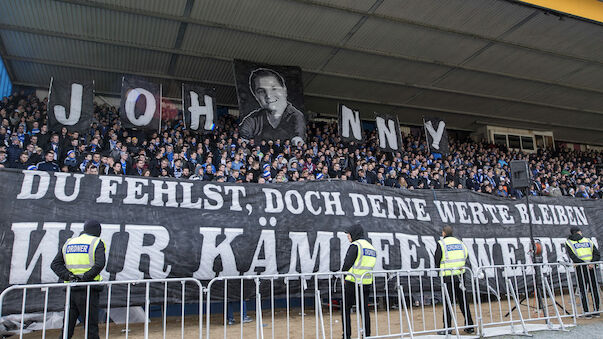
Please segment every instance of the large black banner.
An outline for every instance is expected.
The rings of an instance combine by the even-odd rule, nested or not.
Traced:
[[[571,225],[581,226],[584,234],[598,243],[603,238],[603,210],[601,202],[574,198],[532,197],[529,212],[524,202],[461,190],[403,190],[354,182],[329,181],[271,184],[234,184],[153,178],[90,175],[2,169],[0,173],[0,197],[3,207],[0,211],[0,288],[18,284],[59,281],[49,265],[66,239],[81,232],[85,219],[93,218],[102,222],[102,236],[107,246],[108,261],[102,277],[112,280],[176,277],[191,277],[206,281],[218,276],[338,271],[349,244],[344,232],[352,223],[361,222],[378,254],[376,270],[434,268],[433,254],[443,226],[451,225],[468,247],[471,266],[529,262],[528,213],[532,215],[534,234],[544,245],[544,262],[554,262],[565,257],[563,246]],[[17,310],[21,307],[19,294],[6,301],[4,310]],[[29,298],[31,309],[39,309],[42,298]],[[155,292],[160,298],[164,289]]]
[[[295,145],[305,142],[306,137],[303,92],[303,85],[300,68],[295,66],[280,66],[260,64],[239,60],[235,60],[234,67],[240,114],[240,124],[239,131],[241,136],[246,139],[275,140],[280,139],[281,141],[288,139]]]
[[[141,79],[130,77],[123,77],[122,82],[120,112],[120,117],[124,128],[133,128],[155,130],[159,130],[161,119],[161,85],[149,82]]]
[[[205,88],[195,85],[183,83],[182,86],[184,120],[186,128],[199,133],[206,133],[214,130],[217,110],[216,108],[215,91],[212,89]]]
[[[48,120],[48,127],[50,131],[59,132],[63,126],[67,127],[69,131],[77,131],[81,132],[86,131],[90,128],[92,121],[94,109],[94,86],[92,81],[67,81],[52,79],[49,91]]]

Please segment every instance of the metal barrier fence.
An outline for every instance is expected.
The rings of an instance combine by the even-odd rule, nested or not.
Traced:
[[[370,295],[373,300],[374,306],[372,311],[376,325],[373,333],[367,334],[362,325],[362,312],[357,312],[357,330],[358,337],[369,338],[388,338],[419,335],[432,333],[443,334],[449,334],[454,330],[458,338],[461,330],[467,333],[474,333],[476,325],[472,319],[472,313],[476,314],[477,310],[474,302],[472,311],[471,301],[476,298],[473,274],[472,270],[465,266],[463,275],[453,275],[453,269],[422,269],[379,271],[364,274],[362,278],[369,275],[373,275],[375,280]],[[364,304],[366,296],[359,292],[359,287],[357,283],[356,294],[360,296],[360,305]],[[398,307],[392,312],[390,302],[391,292]],[[378,297],[382,299],[381,308],[384,314],[380,315],[378,311],[377,302]],[[381,279],[385,288],[379,294],[376,288]],[[385,316],[386,321],[386,328],[380,327],[379,318]],[[459,310],[465,319],[465,325],[459,325]],[[441,310],[436,307],[438,303],[442,304]],[[405,327],[403,319],[407,322]]]
[[[180,296],[181,311],[180,318],[181,338],[185,338],[185,311],[184,307],[186,302],[187,283],[192,284],[200,291],[204,289],[198,280],[191,278],[172,278],[170,279],[155,279],[120,281],[109,281],[78,283],[58,283],[48,284],[14,285],[7,288],[0,295],[0,316],[3,316],[2,309],[5,299],[9,294],[21,291],[21,304],[19,338],[23,338],[24,333],[25,315],[27,311],[26,306],[28,295],[37,294],[36,297],[40,297],[39,292],[44,296],[42,322],[41,338],[45,339],[47,332],[46,320],[49,309],[49,296],[55,297],[54,293],[64,293],[64,317],[62,338],[67,339],[67,333],[71,296],[74,291],[86,291],[86,311],[82,318],[84,322],[84,338],[88,339],[90,300],[91,290],[99,287],[106,288],[106,305],[105,338],[110,338],[110,329],[111,307],[115,304],[123,304],[124,300],[112,301],[112,290],[123,286],[126,290],[125,306],[126,310],[125,323],[125,338],[128,338],[130,330],[130,308],[138,303],[131,298],[133,291],[139,287],[144,287],[143,303],[145,314],[143,328],[145,339],[149,337],[149,326],[151,299],[150,295],[151,287],[160,284],[163,289],[162,304],[162,332],[165,339],[167,330],[167,315],[168,301],[176,299],[168,294],[168,284],[181,283]],[[194,325],[192,331],[198,332],[198,338],[202,339],[203,299],[203,293],[198,293],[199,312],[198,331]],[[190,333],[191,329],[187,327],[187,338],[191,337]]]
[[[206,327],[206,338],[218,338],[220,333],[210,331],[220,321],[222,325],[222,338],[233,338],[237,336],[233,330],[228,330],[228,308],[238,306],[240,314],[238,332],[240,338],[248,338],[252,337],[244,329],[244,302],[253,300],[255,307],[255,325],[254,329],[256,338],[290,338],[292,331],[299,333],[303,339],[310,328],[306,326],[308,317],[313,318],[314,328],[312,329],[316,338],[333,338],[335,331],[333,327],[335,305],[331,302],[337,292],[343,290],[345,277],[351,274],[343,272],[295,274],[219,277],[210,281],[206,289],[207,294]],[[223,305],[223,315],[221,319],[214,317],[213,322],[211,315],[211,301],[220,298]],[[275,319],[276,301],[285,305],[284,319],[280,317]],[[327,298],[328,319],[323,313],[323,298]],[[286,333],[276,333],[278,325],[284,323]],[[341,306],[346,304],[345,294],[341,293]],[[265,325],[270,325],[270,334],[266,334],[264,329]],[[254,291],[252,295],[245,295],[245,289]],[[275,290],[279,290],[283,297],[277,297]],[[264,317],[264,313],[268,313],[268,317]],[[306,311],[311,311],[311,317]]]
[[[479,315],[478,319],[480,336],[490,336],[504,334],[528,334],[529,330],[550,329],[565,330],[567,324],[563,322],[565,318],[571,318],[572,324],[575,325],[575,304],[573,300],[572,287],[572,280],[565,265],[558,263],[549,263],[545,264],[526,264],[500,265],[479,267],[476,271],[476,281],[479,308]]]
[[[600,316],[602,298],[601,290],[603,275],[603,261],[592,263],[582,263],[578,264],[568,263],[561,263],[566,267],[571,278],[573,290],[570,290],[574,297],[575,317],[588,318],[593,316],[598,317]]]
[[[96,285],[106,287],[108,305],[105,326],[105,338],[110,338],[111,291],[119,285],[127,289],[126,300],[120,300],[129,315],[130,307],[137,303],[145,307],[144,338],[149,338],[149,324],[151,303],[162,304],[162,326],[152,328],[156,337],[161,330],[164,339],[168,328],[168,303],[176,303],[173,296],[168,296],[168,284],[181,284],[180,305],[180,337],[203,336],[204,331],[207,338],[290,338],[294,337],[339,338],[348,324],[353,335],[359,338],[396,338],[435,333],[459,336],[462,330],[483,337],[507,334],[526,334],[535,330],[563,330],[576,324],[576,317],[597,316],[601,300],[600,283],[603,267],[602,262],[578,265],[563,263],[499,265],[479,267],[473,271],[467,267],[463,276],[451,277],[441,273],[451,270],[435,269],[420,269],[366,272],[358,281],[372,275],[374,283],[368,287],[344,280],[349,273],[335,272],[321,273],[220,277],[212,279],[205,288],[196,279],[162,279],[65,284],[14,285],[0,293],[0,312],[7,295],[20,292],[21,307],[20,338],[23,337],[27,298],[35,292],[44,297],[42,338],[46,337],[45,317],[48,310],[49,295],[55,289],[64,294],[64,309],[68,318],[70,294],[73,288],[86,287],[88,309],[90,289]],[[191,283],[196,294],[198,288],[199,318],[185,323],[186,287]],[[255,324],[243,325],[248,319],[244,317],[247,302],[253,306]],[[149,298],[152,284],[159,284],[163,289],[163,298]],[[129,298],[135,288],[144,290],[143,302]],[[349,322],[339,313],[353,306],[357,309]],[[127,314],[125,326],[126,339],[131,326]],[[85,316],[84,335],[87,339],[88,320]],[[363,322],[366,315],[373,319],[368,323]],[[240,313],[237,319],[233,316],[236,310]],[[172,325],[168,336],[174,336]],[[353,295],[345,289],[354,289]]]
[[[462,313],[477,313],[476,309],[471,311],[470,301],[475,299],[472,270],[465,268],[466,272],[463,280],[443,276],[439,273],[453,270],[435,269],[422,269],[372,272],[362,276],[359,281],[370,275],[374,276],[374,283],[370,285],[368,293],[360,293],[361,284],[345,282],[346,273],[323,273],[221,277],[211,280],[206,288],[208,301],[220,299],[223,308],[221,317],[211,317],[211,303],[207,304],[205,329],[207,338],[251,338],[255,331],[255,338],[290,338],[292,332],[298,333],[301,338],[306,337],[306,332],[314,332],[315,338],[327,338],[340,337],[343,331],[333,327],[341,319],[341,328],[348,326],[346,317],[334,314],[334,307],[343,310],[348,309],[352,304],[356,306],[356,316],[350,320],[350,330],[360,338],[380,338],[397,337],[456,330],[458,337],[459,330],[474,329],[476,324],[458,325],[456,312],[460,309]],[[252,330],[243,326],[245,312],[243,305],[247,300],[255,305],[255,325]],[[364,304],[372,301],[372,314],[375,325],[375,335],[369,335],[362,320],[365,314]],[[275,320],[275,303],[278,299],[275,295],[275,288],[284,293],[285,315]],[[228,317],[229,307],[239,307],[239,326],[228,328],[234,322]],[[415,324],[413,305],[421,308],[422,326]],[[436,303],[440,303],[444,299],[451,307],[436,311]],[[425,306],[429,302],[433,316],[429,324],[425,321],[428,311]],[[275,333],[279,323],[286,325],[283,332]],[[348,288],[354,288],[354,296],[350,297],[344,292]],[[384,316],[387,326],[380,326],[380,320]],[[245,295],[244,290],[253,290],[252,295]],[[443,315],[444,320],[439,321],[436,314]],[[264,326],[270,326],[269,333],[265,333]],[[307,320],[310,316],[313,325],[307,325]],[[452,321],[445,320],[448,312]],[[379,309],[386,314],[379,314]],[[262,302],[263,298],[270,303]],[[312,300],[311,305],[306,299]],[[338,299],[336,305],[333,299]]]

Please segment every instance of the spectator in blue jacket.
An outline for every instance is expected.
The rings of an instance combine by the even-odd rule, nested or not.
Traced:
[[[45,161],[37,164],[37,169],[41,171],[57,172],[61,171],[58,165],[54,162],[54,158],[55,156],[54,151],[50,150],[45,153]]]

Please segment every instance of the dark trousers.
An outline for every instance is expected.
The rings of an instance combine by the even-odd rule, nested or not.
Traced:
[[[86,302],[87,293],[85,289],[78,288],[71,290],[69,310],[68,329],[68,333],[67,338],[72,338],[75,326],[79,317],[81,316],[83,326],[85,326]],[[98,321],[99,307],[99,299],[100,291],[94,288],[90,288],[88,327],[88,339],[98,339],[99,337]],[[61,333],[60,339],[63,338],[63,333]]]
[[[356,303],[355,283],[346,280],[344,284],[345,308],[342,304],[343,334],[343,338],[346,339],[351,338],[351,328],[350,315],[352,306]],[[362,285],[362,292],[364,296],[363,315],[364,313],[364,330],[365,336],[371,336],[370,317],[370,311],[368,305],[372,285]],[[361,308],[357,307],[357,312],[359,312]],[[358,300],[360,301],[360,296],[358,296]]]
[[[455,275],[453,276],[448,276],[442,277],[448,291],[449,298],[453,304],[453,306],[449,305],[445,296],[442,297],[445,311],[443,316],[444,324],[447,328],[453,327],[454,325],[451,320],[452,312],[455,312],[454,305],[458,304],[465,319],[465,325],[470,326],[474,325],[468,300],[466,293],[460,288],[460,285],[464,275]]]
[[[596,272],[594,268],[590,269],[585,265],[581,265],[576,267],[576,273],[578,280],[578,286],[580,290],[582,305],[584,312],[589,312],[587,293],[587,285],[591,292],[594,303],[594,310],[595,312],[599,310],[599,288],[597,283]]]

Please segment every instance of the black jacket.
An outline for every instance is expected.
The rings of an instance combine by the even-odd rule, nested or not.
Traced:
[[[567,243],[565,244],[566,252],[570,258],[574,263],[583,263],[584,261],[576,256],[572,250],[568,245]],[[600,260],[600,254],[597,248],[593,242],[593,256],[592,261],[595,262]],[[582,240],[583,236],[577,233],[576,233],[569,236],[568,239],[573,241],[577,241]]]
[[[16,169],[20,169],[23,170],[27,169],[30,165],[29,161],[25,163],[21,162],[20,159],[13,163],[11,167]]]
[[[93,281],[96,276],[100,274],[103,269],[105,265],[106,258],[105,257],[105,247],[103,242],[101,241],[98,245],[95,251],[95,261],[93,266],[90,270],[83,274],[82,281],[87,282]],[[69,281],[70,271],[66,268],[63,256],[62,249],[57,254],[53,260],[51,264],[51,268],[56,275],[63,281]]]
[[[350,245],[347,251],[342,268],[342,271],[346,272],[350,270],[354,264],[356,260],[358,252],[358,247],[355,245]],[[351,236],[352,242],[361,239],[365,238],[364,230],[361,225],[357,224],[353,224],[348,231]]]
[[[59,172],[60,170],[59,166],[55,163],[54,162],[50,162],[44,161],[45,162],[38,163],[37,168],[38,170],[42,171]]]

